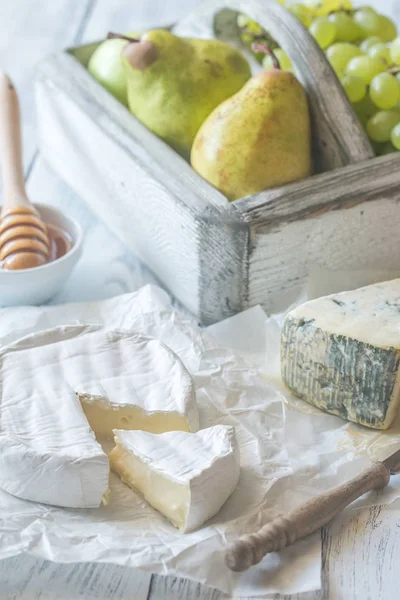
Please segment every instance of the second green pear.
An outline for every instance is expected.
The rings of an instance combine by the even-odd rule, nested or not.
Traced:
[[[142,35],[139,42],[132,42],[122,50],[122,62],[125,70],[128,93],[128,101],[131,112],[146,126],[184,156],[188,158],[194,138],[201,125],[217,105],[237,92],[251,76],[250,67],[239,51],[223,42],[215,40],[180,38],[165,30],[153,30]]]
[[[228,199],[233,200],[309,176],[312,170],[311,145],[311,131],[308,104],[305,91],[294,75],[287,71],[272,69],[258,74],[245,84],[242,90],[216,108],[204,123],[197,134],[191,151],[191,163],[193,168],[209,182],[226,195]]]

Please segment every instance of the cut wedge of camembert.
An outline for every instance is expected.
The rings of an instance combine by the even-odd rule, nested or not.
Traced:
[[[107,331],[100,327],[79,325],[62,327],[30,335],[0,351],[0,487],[13,495],[29,500],[68,507],[96,507],[106,500],[108,492],[109,462],[95,436],[112,436],[112,428],[137,428],[159,433],[170,430],[198,431],[198,415],[191,377],[178,357],[159,341],[136,333]]]
[[[387,429],[396,416],[400,403],[400,279],[368,286],[357,290],[335,294],[308,302],[288,313],[284,323],[281,345],[281,367],[283,380],[295,394],[325,411],[372,428]]]
[[[204,522],[217,513],[237,486],[240,472],[239,448],[236,442],[234,427],[217,425],[194,433],[175,431],[156,435],[142,431],[114,431],[116,446],[109,455],[111,468],[117,472],[123,481],[141,493],[149,503],[166,517],[184,534],[201,526]]]

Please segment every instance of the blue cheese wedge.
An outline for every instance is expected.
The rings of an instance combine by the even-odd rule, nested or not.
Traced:
[[[393,421],[399,408],[400,396],[400,278],[351,291],[335,294],[308,302],[288,313],[284,323],[281,342],[281,371],[284,382],[296,395],[323,410],[348,420],[376,429],[387,429]]]
[[[193,383],[190,375],[178,357],[158,340],[133,332],[108,331],[96,326],[77,325],[58,328],[33,334],[0,351],[0,487],[11,494],[27,500],[67,507],[82,508],[97,507],[108,498],[109,461],[96,437],[112,437],[112,428],[141,429],[157,433],[173,430],[198,431],[198,416]]]
[[[142,494],[149,503],[166,517],[184,534],[201,526],[204,522],[217,513],[237,486],[240,470],[239,450],[233,426],[217,425],[194,433],[175,431],[156,435],[142,431],[115,431],[115,447],[109,456],[111,466],[119,475],[124,482]]]

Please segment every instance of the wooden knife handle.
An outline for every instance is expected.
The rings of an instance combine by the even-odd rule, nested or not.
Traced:
[[[348,482],[320,495],[304,504],[290,513],[287,517],[280,517],[265,525],[256,533],[244,536],[230,546],[226,552],[225,561],[227,566],[234,571],[244,571],[261,561],[264,556],[270,552],[278,551],[289,545],[293,544],[296,540],[313,533],[329,522],[348,505],[359,497],[372,490],[384,488],[388,484],[390,477],[390,473],[387,467],[381,462],[377,462]]]

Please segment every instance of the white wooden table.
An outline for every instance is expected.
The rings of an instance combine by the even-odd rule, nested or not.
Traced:
[[[23,117],[24,160],[28,182],[28,191],[32,200],[57,205],[80,220],[85,230],[86,240],[83,258],[64,290],[54,299],[54,303],[104,298],[134,290],[153,279],[131,253],[108,231],[106,224],[98,221],[79,200],[43,163],[37,145],[32,84],[32,68],[42,57],[58,49],[102,38],[108,30],[126,31],[173,23],[201,0],[56,0],[49,2],[42,0],[1,0],[0,5],[0,67],[8,72],[14,80],[21,98]],[[348,511],[322,532],[323,587],[321,591],[284,598],[288,600],[396,600],[400,597],[397,569],[400,553],[400,505]],[[26,556],[0,561],[0,600],[51,600],[104,599],[133,600],[216,600],[224,597],[219,592],[191,582],[170,577],[166,578],[112,565],[82,564],[60,565]],[[371,3],[400,20],[400,0],[377,0]]]

